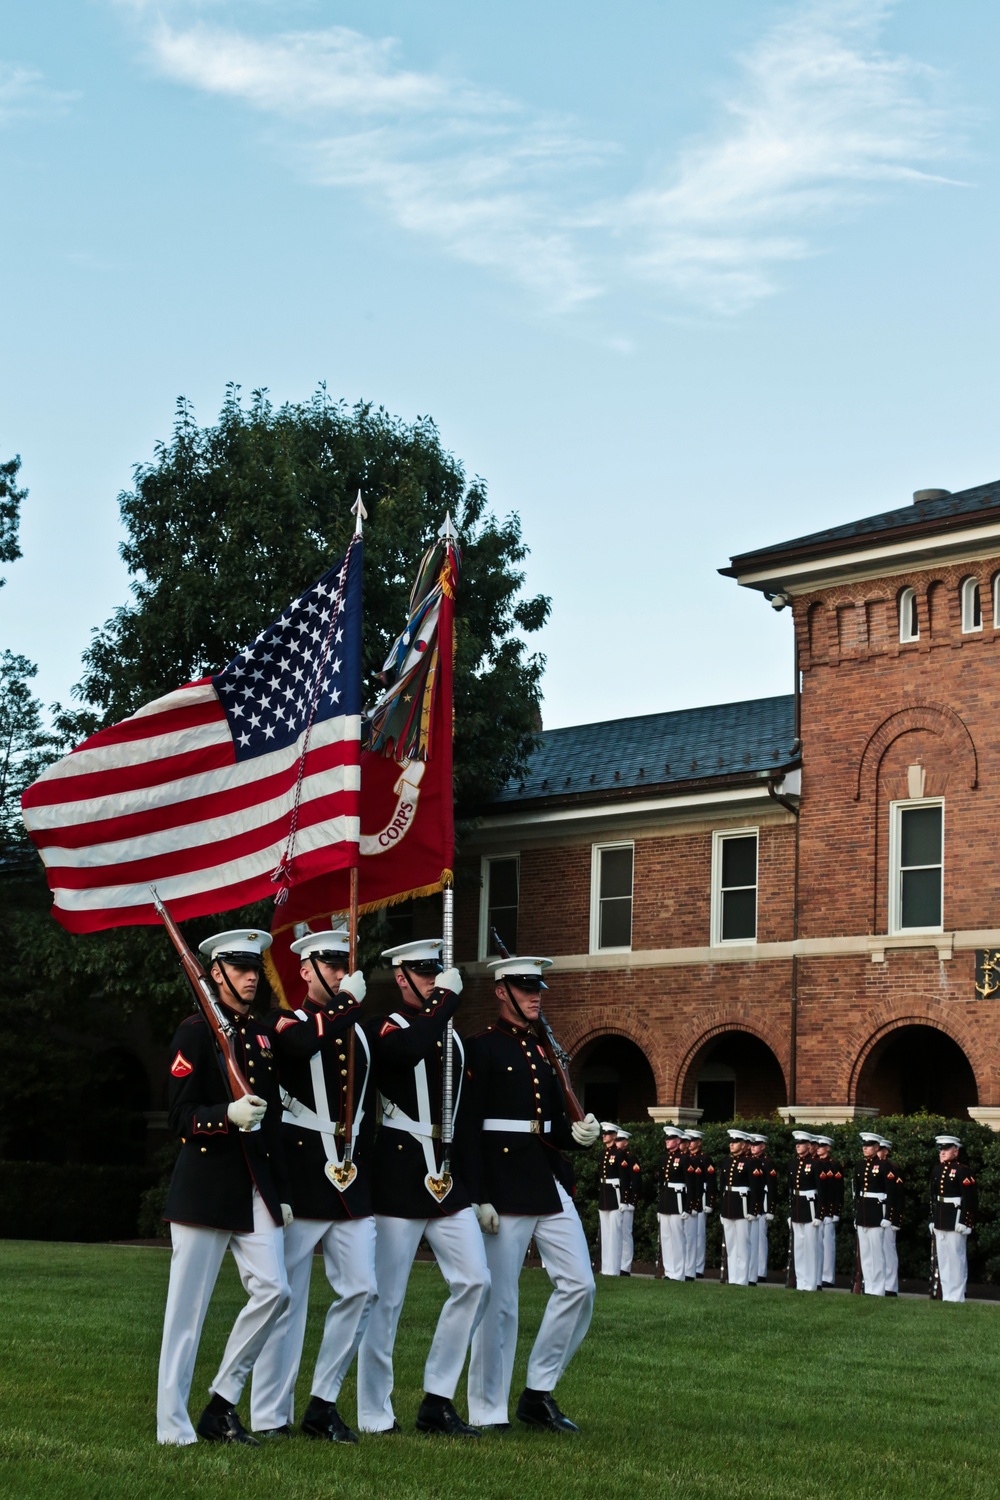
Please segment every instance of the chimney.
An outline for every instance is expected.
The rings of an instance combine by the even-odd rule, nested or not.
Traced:
[[[917,504],[939,500],[946,498],[951,494],[950,490],[938,488],[927,488],[918,490],[913,492],[913,502]]]

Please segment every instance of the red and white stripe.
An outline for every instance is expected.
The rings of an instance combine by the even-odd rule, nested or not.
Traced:
[[[225,713],[210,678],[166,694],[121,723],[99,733],[43,773],[21,800],[25,824],[46,866],[57,919],[72,932],[159,921],[150,899],[151,883],[179,920],[224,911],[275,894],[271,874],[286,851],[303,737],[290,746],[237,763]],[[360,717],[346,714],[313,724],[299,797],[292,875],[295,881],[355,864],[359,837]]]

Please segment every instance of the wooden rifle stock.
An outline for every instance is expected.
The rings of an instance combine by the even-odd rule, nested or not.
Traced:
[[[223,1012],[214,989],[200,961],[189,947],[156,891],[151,888],[154,905],[179,956],[181,965],[218,1048],[228,1085],[234,1102],[245,1096],[255,1096],[238,1063],[233,1040],[234,1028]]]
[[[571,1083],[569,1072],[569,1056],[557,1041],[543,1013],[540,1009],[538,1019],[534,1029],[548,1060],[556,1073],[563,1093],[566,1114],[571,1123],[583,1121],[586,1113]],[[491,936],[502,959],[510,958],[511,954],[493,927]]]

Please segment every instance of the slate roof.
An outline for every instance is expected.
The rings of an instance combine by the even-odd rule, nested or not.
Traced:
[[[523,781],[510,781],[490,805],[489,811],[502,812],[535,800],[606,800],[607,793],[632,794],[639,790],[660,792],[693,782],[760,779],[761,773],[798,765],[799,757],[794,751],[794,696],[788,695],[628,718],[544,731]]]
[[[966,526],[1000,511],[1000,480],[936,499],[914,503],[870,517],[734,556],[730,567],[718,570],[725,576],[736,576],[768,561],[836,550],[844,541],[875,546],[892,535],[929,534]]]

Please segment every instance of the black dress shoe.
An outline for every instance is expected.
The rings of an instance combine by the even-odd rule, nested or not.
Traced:
[[[222,1412],[214,1412],[207,1406],[199,1420],[196,1428],[198,1436],[209,1442],[240,1444],[255,1447],[260,1446],[259,1442],[243,1426],[235,1410],[231,1406]]]
[[[562,1413],[551,1393],[530,1392],[526,1389],[520,1397],[516,1411],[517,1418],[528,1426],[550,1430],[577,1434],[580,1428]]]
[[[498,1422],[490,1424],[483,1424],[482,1431],[487,1432],[493,1432],[498,1434],[502,1434],[511,1430],[511,1422]]]
[[[480,1430],[469,1425],[462,1420],[449,1400],[430,1401],[425,1397],[418,1411],[415,1424],[418,1431],[426,1433],[435,1433],[451,1437],[478,1438],[482,1435]]]
[[[388,1428],[376,1430],[365,1434],[367,1436],[382,1437],[401,1433],[402,1429],[398,1421],[394,1420],[392,1426]]]
[[[286,1424],[275,1428],[258,1430],[256,1431],[255,1435],[259,1442],[270,1442],[285,1439],[290,1439],[292,1435],[292,1430],[290,1426]]]
[[[331,1442],[344,1443],[358,1443],[358,1437],[347,1425],[340,1416],[334,1403],[312,1396],[301,1423],[301,1430],[308,1437]]]

